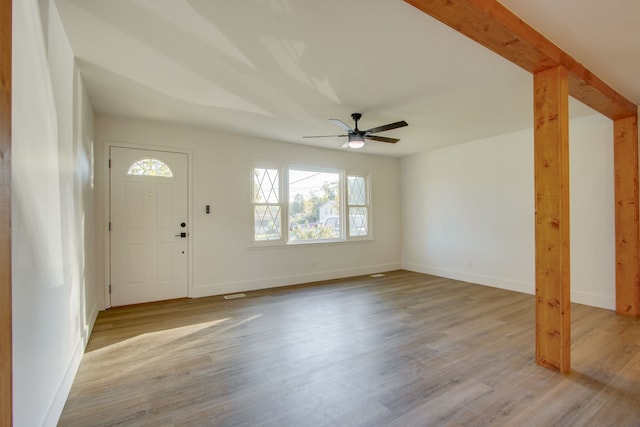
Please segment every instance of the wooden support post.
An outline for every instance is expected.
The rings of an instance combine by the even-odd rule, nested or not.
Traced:
[[[12,0],[0,0],[0,426],[12,426],[12,317],[11,242],[11,102],[12,38]]]
[[[637,110],[636,105],[614,90],[585,67],[495,0],[404,0],[424,12],[500,55],[515,64],[534,74],[548,69],[554,66],[562,66],[569,71],[569,94],[604,115],[614,120],[636,114]]]
[[[640,244],[639,201],[638,140],[638,116],[634,115],[626,118],[614,120],[614,159],[615,181],[615,224],[616,246],[616,313],[636,318],[640,317]]]
[[[534,124],[535,220],[536,344],[536,362],[541,365],[564,373],[570,371],[570,263],[569,204],[568,73],[564,67],[558,66],[534,74]]]

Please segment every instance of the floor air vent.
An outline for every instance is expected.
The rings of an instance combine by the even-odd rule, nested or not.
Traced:
[[[225,295],[224,298],[225,299],[227,300],[232,299],[242,298],[246,296],[244,293],[237,293],[239,294],[235,294]]]

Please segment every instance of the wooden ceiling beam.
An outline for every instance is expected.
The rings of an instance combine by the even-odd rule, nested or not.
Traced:
[[[405,0],[405,1],[517,65],[532,73],[536,73],[557,66],[562,66],[569,71],[569,94],[580,101],[613,120],[637,115],[637,106],[609,86],[568,54],[547,39],[495,0]]]

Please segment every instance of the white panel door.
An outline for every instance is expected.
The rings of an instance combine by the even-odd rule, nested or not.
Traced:
[[[110,250],[111,306],[117,306],[184,297],[188,297],[188,263],[187,154],[116,147],[110,147]]]

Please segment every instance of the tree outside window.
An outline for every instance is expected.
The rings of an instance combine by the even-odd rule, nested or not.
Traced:
[[[339,199],[340,189],[340,173],[308,170],[289,169],[289,185],[288,189],[289,197],[288,222],[289,234],[289,241],[307,241],[333,239],[341,238],[339,223],[332,222],[331,218],[340,216],[340,203]]]

